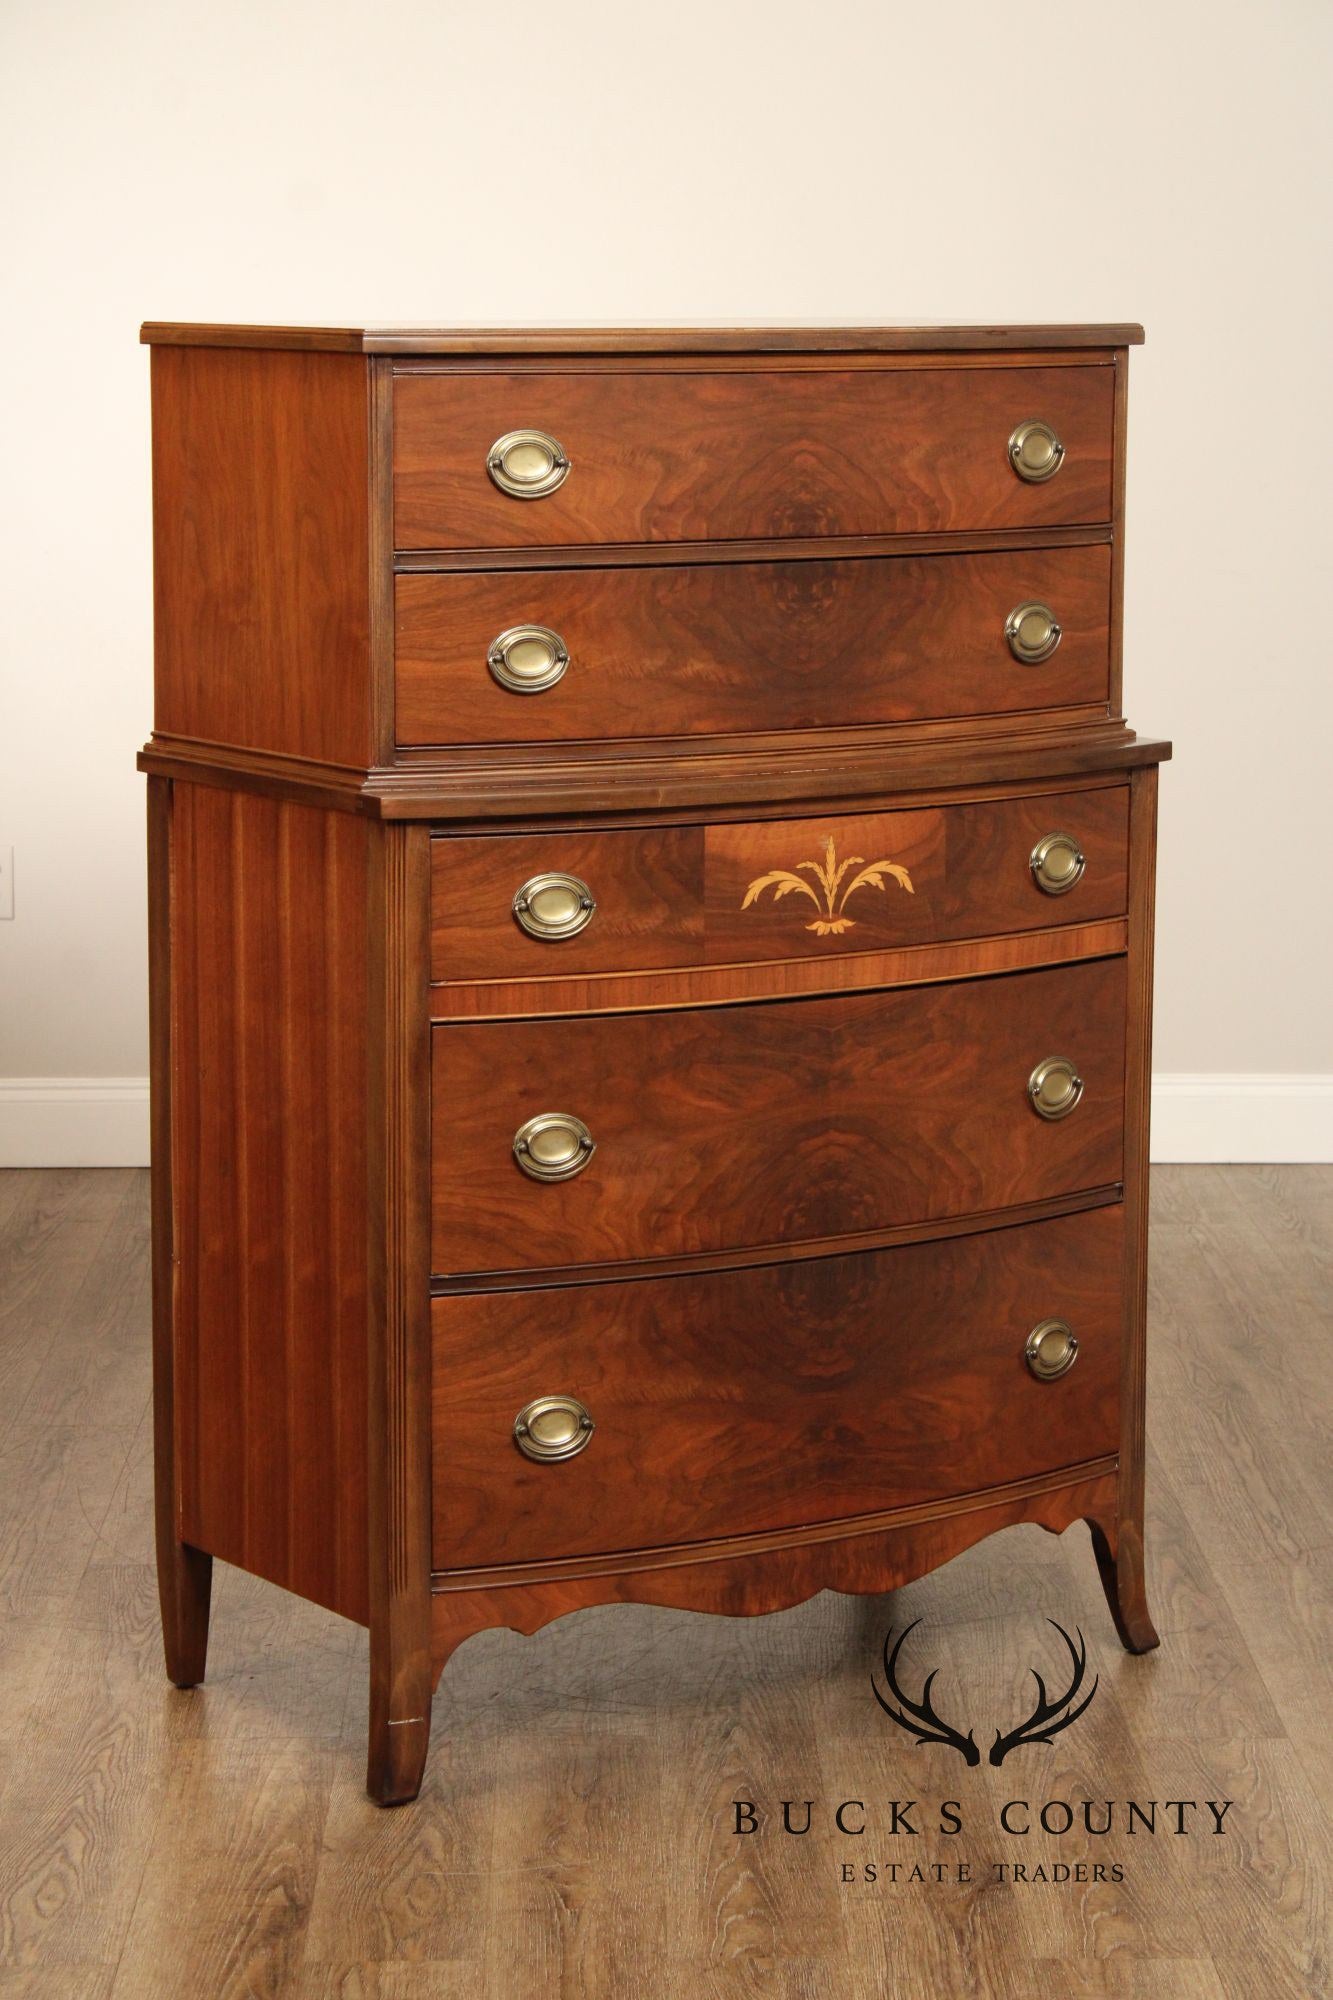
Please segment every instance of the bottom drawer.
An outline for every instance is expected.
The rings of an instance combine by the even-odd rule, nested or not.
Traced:
[[[1067,1217],[938,1242],[712,1273],[435,1299],[433,1306],[433,1558],[436,1569],[455,1569],[711,1539],[833,1520],[967,1492],[1116,1452],[1122,1321],[1123,1208],[1113,1205]],[[514,1441],[515,1417],[539,1396],[576,1398],[595,1426],[575,1456],[534,1463]],[[1030,1333],[1045,1320],[1065,1321],[1079,1342],[1073,1365],[1056,1379],[1036,1379],[1024,1356]]]

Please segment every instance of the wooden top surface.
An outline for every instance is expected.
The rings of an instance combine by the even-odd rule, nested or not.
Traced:
[[[1135,323],[1052,325],[966,326],[924,323],[879,327],[827,324],[754,327],[659,325],[634,327],[596,326],[521,326],[505,328],[428,327],[406,324],[286,327],[149,321],[140,330],[146,344],[287,349],[340,352],[475,355],[498,354],[592,354],[835,353],[1023,350],[1119,347],[1143,343],[1143,328]]]

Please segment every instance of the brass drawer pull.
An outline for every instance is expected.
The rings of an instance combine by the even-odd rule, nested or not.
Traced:
[[[553,1462],[572,1458],[585,1449],[596,1426],[585,1407],[572,1396],[553,1395],[539,1397],[527,1403],[514,1419],[513,1436],[519,1450],[529,1459],[539,1462]]]
[[[531,877],[516,893],[512,906],[514,917],[522,929],[532,937],[544,940],[557,940],[577,935],[587,926],[596,910],[596,903],[587,884],[579,878],[568,874],[553,872]]]
[[[570,662],[570,655],[560,635],[553,630],[539,625],[521,625],[507,629],[498,635],[488,650],[487,665],[494,680],[507,690],[522,694],[535,694],[554,686],[563,676]]]
[[[1077,1358],[1079,1343],[1068,1324],[1060,1319],[1046,1319],[1033,1327],[1025,1343],[1024,1358],[1031,1373],[1040,1381],[1053,1381],[1068,1372]]]
[[[1069,1115],[1080,1101],[1084,1088],[1084,1083],[1073,1063],[1064,1057],[1050,1057],[1039,1063],[1032,1072],[1027,1086],[1030,1103],[1039,1116],[1050,1121],[1057,1121]]]
[[[1071,835],[1061,832],[1052,832],[1041,839],[1032,850],[1029,865],[1036,884],[1045,893],[1052,896],[1063,895],[1072,889],[1082,877],[1086,867],[1086,857],[1077,840]]]
[[[513,1152],[518,1165],[530,1178],[550,1182],[573,1178],[585,1168],[595,1151],[595,1143],[586,1125],[570,1113],[542,1113],[528,1120],[520,1127],[513,1140]]]
[[[564,482],[571,468],[569,460],[557,440],[545,432],[534,429],[520,429],[503,435],[493,444],[487,457],[487,471],[494,484],[505,493],[521,499],[536,499],[552,493]]]
[[[1053,477],[1059,470],[1065,453],[1065,446],[1050,425],[1038,419],[1029,419],[1019,424],[1010,436],[1007,448],[1009,460],[1016,474],[1027,483],[1041,483]]]
[[[1037,664],[1049,658],[1057,648],[1062,636],[1062,629],[1050,607],[1039,601],[1029,601],[1014,607],[1006,620],[1004,635],[1013,656],[1024,664]]]

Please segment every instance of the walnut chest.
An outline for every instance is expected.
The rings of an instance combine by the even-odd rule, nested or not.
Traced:
[[[1143,1589],[1145,1193],[1156,766],[1170,750],[1125,726],[1119,691],[1128,326],[543,332],[152,325],[157,707],[149,746],[158,1542],[168,1673],[183,1686],[203,1677],[212,1559],[237,1564],[370,1627],[370,1792],[402,1801],[420,1786],[435,1681],[462,1638],[615,1599],[755,1614],[833,1589],[886,1591],[1010,1523],[1088,1524],[1119,1636],[1135,1650],[1155,1644]]]

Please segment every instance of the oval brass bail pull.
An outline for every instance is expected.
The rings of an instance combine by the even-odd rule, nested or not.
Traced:
[[[1078,841],[1071,835],[1061,832],[1052,832],[1038,841],[1029,858],[1030,869],[1037,886],[1047,895],[1060,896],[1071,890],[1081,878],[1086,869],[1086,858]]]
[[[532,877],[516,892],[512,906],[514,917],[524,931],[535,938],[553,941],[575,936],[585,929],[596,910],[596,902],[586,882],[572,875],[552,871]]]
[[[514,1136],[512,1148],[517,1164],[532,1179],[549,1182],[573,1178],[585,1168],[595,1151],[595,1143],[587,1126],[578,1117],[565,1113],[541,1113],[526,1121]]]
[[[1065,446],[1052,426],[1040,419],[1028,419],[1016,426],[1009,439],[1007,449],[1010,464],[1017,475],[1027,483],[1041,483],[1053,477],[1059,470],[1065,454]]]
[[[1028,1097],[1033,1108],[1044,1120],[1057,1121],[1069,1115],[1080,1101],[1084,1088],[1084,1083],[1074,1064],[1065,1057],[1050,1057],[1039,1063],[1033,1070],[1028,1081]]]
[[[1051,608],[1040,601],[1029,601],[1014,607],[1006,620],[1004,636],[1011,652],[1016,659],[1025,664],[1037,664],[1050,657],[1059,645],[1063,631]]]
[[[488,650],[487,665],[494,680],[503,688],[519,694],[535,694],[550,688],[560,681],[569,665],[570,655],[561,636],[550,628],[532,623],[508,628],[497,636]]]
[[[1079,1342],[1066,1322],[1053,1318],[1042,1321],[1032,1328],[1025,1343],[1024,1358],[1031,1373],[1040,1381],[1053,1381],[1069,1371],[1077,1357]]]
[[[538,1462],[554,1462],[574,1457],[587,1447],[596,1425],[584,1405],[573,1396],[551,1395],[532,1399],[515,1417],[512,1434],[519,1450],[528,1458]]]
[[[538,429],[519,429],[503,435],[491,446],[486,463],[488,473],[496,487],[510,496],[522,499],[537,499],[552,493],[564,482],[572,466],[557,439]]]

